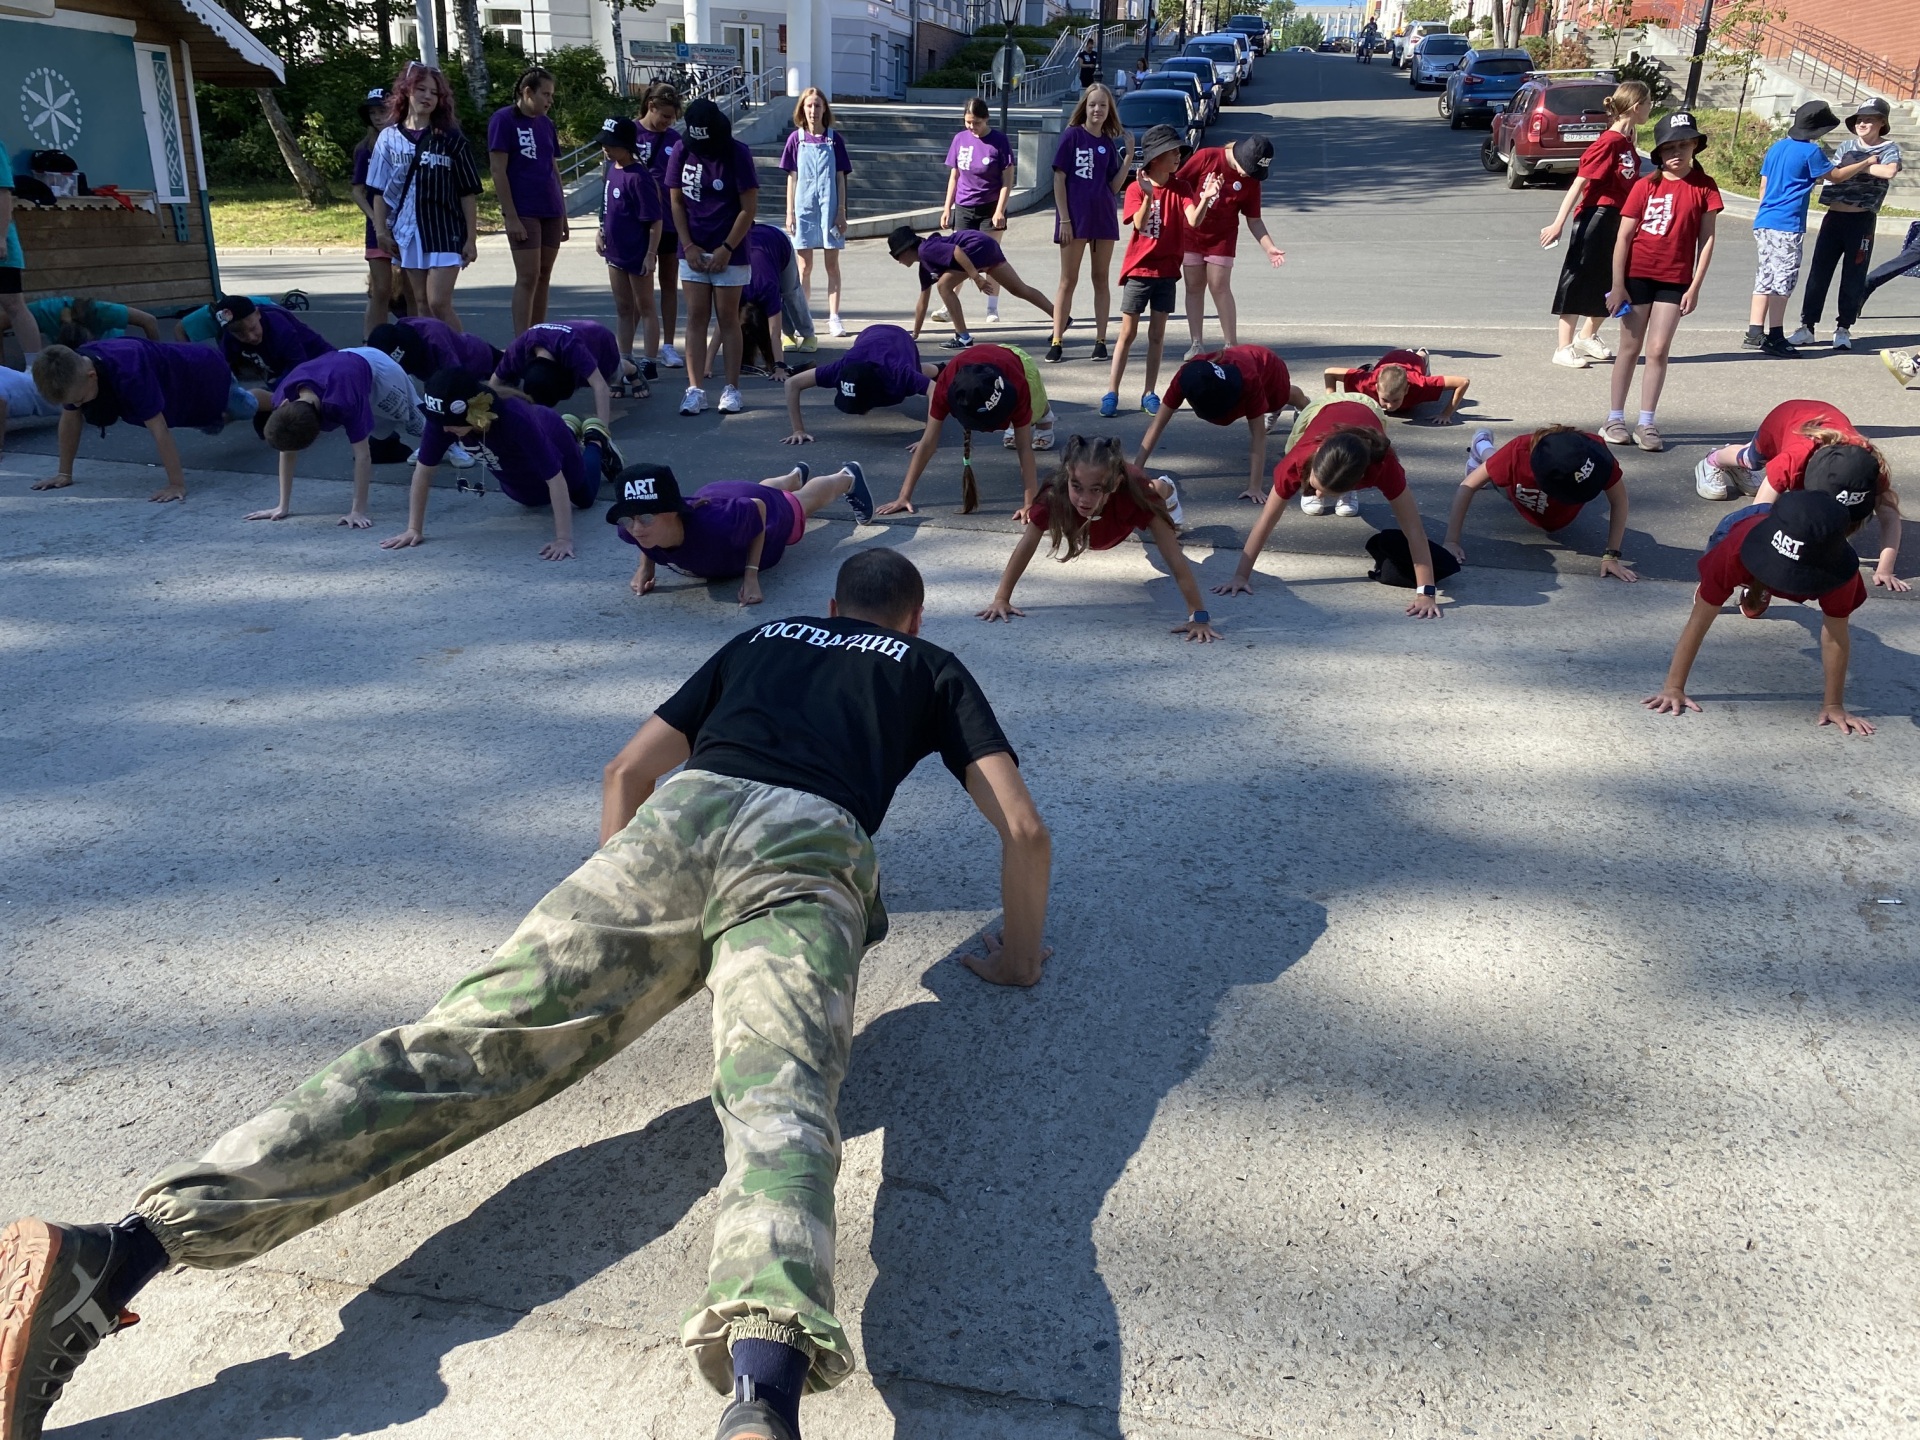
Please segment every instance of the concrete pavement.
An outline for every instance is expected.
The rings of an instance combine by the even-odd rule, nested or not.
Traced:
[[[303,478],[290,522],[241,523],[272,483],[252,436],[185,437],[194,493],[184,507],[149,507],[142,436],[91,447],[73,491],[26,494],[46,438],[13,435],[5,462],[5,894],[0,1211],[111,1219],[148,1172],[203,1145],[367,1032],[427,1007],[592,846],[601,764],[681,677],[748,619],[818,610],[848,546],[901,543],[929,577],[929,637],[960,652],[998,703],[1056,839],[1051,971],[1034,992],[990,991],[953,962],[996,909],[992,836],[937,766],[909,781],[878,841],[894,933],[868,960],[844,1120],[840,1301],[865,1365],[841,1391],[806,1403],[808,1434],[849,1437],[1560,1435],[1898,1434],[1916,1415],[1914,857],[1920,608],[1878,594],[1856,618],[1850,704],[1882,727],[1870,741],[1814,731],[1818,649],[1810,611],[1716,624],[1694,678],[1705,715],[1659,721],[1633,703],[1658,682],[1689,599],[1689,562],[1719,512],[1690,493],[1695,445],[1740,434],[1775,400],[1807,392],[1840,400],[1909,475],[1918,396],[1898,393],[1869,353],[1772,364],[1736,354],[1752,248],[1733,225],[1661,416],[1678,454],[1627,457],[1639,586],[1593,579],[1597,523],[1561,548],[1481,500],[1444,621],[1418,625],[1362,574],[1362,520],[1286,518],[1255,595],[1217,604],[1226,644],[1179,645],[1174,587],[1134,546],[1030,571],[1013,627],[974,622],[1011,545],[1012,464],[987,453],[982,514],[952,517],[958,460],[936,460],[921,515],[884,531],[823,522],[767,579],[768,608],[743,615],[725,584],[630,597],[631,553],[594,519],[572,564],[534,557],[548,523],[501,501],[437,493],[428,547],[386,555],[402,492],[377,490],[372,534],[335,529],[345,485]],[[140,1298],[144,1321],[83,1368],[52,1432],[77,1436],[708,1436],[716,1410],[674,1340],[701,1287],[719,1157],[698,999],[570,1093],[363,1207],[234,1273],[166,1277]],[[1604,414],[1604,377],[1545,365],[1553,260],[1530,241],[1558,193],[1507,192],[1392,71],[1338,57],[1273,57],[1225,133],[1270,125],[1282,151],[1268,216],[1290,259],[1278,274],[1239,268],[1245,337],[1277,344],[1312,389],[1318,369],[1416,339],[1474,378],[1474,410],[1499,432]],[[777,471],[790,457],[771,386],[745,417],[678,420],[666,384],[616,427],[624,447],[698,478]],[[1161,456],[1186,482],[1203,580],[1224,579],[1248,517],[1240,436],[1180,420]],[[888,490],[914,419],[819,415],[809,459],[863,458]],[[305,282],[330,333],[347,338],[356,265],[276,261],[229,273],[247,287]],[[1395,426],[1425,513],[1443,516],[1467,431]],[[851,255],[852,321],[897,318],[912,283],[873,246]],[[1103,366],[1049,367],[1065,431],[1092,426]],[[600,313],[598,277],[576,245],[555,314]],[[1052,281],[1044,220],[1024,220],[1008,248],[1029,280]],[[1914,305],[1896,284],[1862,336],[1914,338]]]

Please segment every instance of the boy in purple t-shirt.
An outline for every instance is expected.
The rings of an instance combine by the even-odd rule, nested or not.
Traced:
[[[278,306],[261,307],[245,295],[220,296],[214,304],[214,318],[221,328],[221,349],[235,377],[263,379],[270,385],[302,362],[333,352],[334,346],[290,312]]]
[[[512,313],[514,335],[546,319],[550,278],[561,245],[569,236],[563,188],[557,162],[557,135],[549,113],[555,97],[555,78],[548,69],[534,64],[516,81],[514,103],[496,110],[489,119],[487,135],[490,168],[515,268]]]
[[[367,337],[367,346],[388,353],[410,377],[422,382],[443,368],[465,369],[482,381],[493,373],[503,353],[479,335],[456,330],[434,317],[404,317],[375,328]]]
[[[679,413],[697,416],[705,407],[704,382],[708,373],[707,332],[716,311],[724,361],[725,384],[717,407],[722,414],[739,413],[745,404],[737,386],[742,362],[739,343],[741,292],[750,277],[744,241],[757,215],[759,184],[752,153],[733,138],[730,121],[714,102],[704,97],[687,106],[684,139],[674,147],[668,161],[672,211],[681,246],[679,278],[687,293],[686,357],[689,383]]]
[[[900,327],[878,323],[863,329],[850,349],[838,359],[794,375],[786,381],[785,393],[792,432],[781,442],[787,444],[809,444],[813,438],[804,428],[799,399],[806,389],[817,387],[833,392],[835,406],[845,414],[862,415],[875,408],[900,404],[911,395],[925,394],[931,381],[939,376],[939,366],[920,361],[913,336]]]
[[[366,511],[374,463],[402,463],[424,431],[415,389],[400,365],[383,349],[357,347],[320,356],[293,368],[276,389],[261,435],[279,455],[279,501],[275,507],[246,514],[246,519],[276,521],[288,517],[297,455],[311,446],[323,432],[342,429],[351,447],[354,465],[354,490],[350,512],[338,522],[355,530],[371,527]],[[383,442],[376,454],[374,440]]]
[[[616,387],[643,399],[651,397],[647,381],[656,377],[660,350],[660,322],[653,289],[664,227],[664,201],[652,170],[638,158],[639,128],[630,118],[610,117],[604,121],[598,138],[605,157],[603,205],[596,248],[605,260],[616,309],[617,346],[623,359],[631,356],[636,332],[644,325],[644,360],[631,380]]]
[[[941,342],[944,349],[964,349],[975,343],[967,329],[958,297],[959,284],[969,278],[984,292],[990,280],[1043,311],[1052,320],[1054,301],[1024,282],[1011,266],[997,242],[983,232],[970,230],[920,236],[907,224],[893,230],[887,242],[895,262],[919,269],[920,291],[912,334],[917,339],[927,317],[929,291],[937,288],[955,331],[954,338]]]
[[[229,420],[252,416],[260,406],[262,392],[251,391],[234,379],[221,353],[201,345],[123,338],[88,343],[75,349],[53,344],[40,351],[32,367],[33,382],[47,401],[64,407],[58,430],[59,468],[55,475],[33,483],[32,490],[47,490],[71,487],[82,430],[87,423],[105,428],[120,420],[149,429],[169,483],[149,498],[162,503],[185,499],[184,472],[171,428],[188,425],[216,435]]]
[[[873,504],[860,466],[849,461],[836,473],[814,478],[805,463],[763,482],[725,481],[709,483],[685,500],[670,467],[643,463],[623,469],[616,478],[622,492],[606,514],[607,522],[617,525],[622,539],[640,548],[642,559],[629,585],[634,594],[643,596],[654,590],[657,563],[703,581],[743,576],[739,604],[761,604],[760,572],[774,568],[787,547],[803,539],[808,519],[844,495],[861,525],[872,520]]]
[[[612,387],[625,379],[621,353],[613,333],[598,323],[584,318],[532,325],[505,349],[490,383],[495,386],[508,385],[521,389],[540,406],[556,407],[570,398],[584,382],[592,389],[596,414],[603,425],[611,426]]]

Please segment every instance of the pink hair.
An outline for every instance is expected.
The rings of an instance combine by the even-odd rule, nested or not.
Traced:
[[[433,129],[450,130],[456,128],[456,118],[450,84],[441,70],[415,62],[407,62],[391,86],[390,109],[393,124],[404,125],[410,114],[412,96],[421,79],[430,76],[437,82],[437,101],[429,122]]]

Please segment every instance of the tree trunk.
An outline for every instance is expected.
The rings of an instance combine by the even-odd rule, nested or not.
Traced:
[[[457,0],[461,29],[463,33],[463,66],[470,98],[475,112],[483,123],[489,114],[489,80],[477,0]]]
[[[390,69],[392,66],[391,11],[391,0],[375,0],[374,6],[378,51],[382,67]]]
[[[623,99],[628,95],[627,64],[621,14],[623,6],[620,0],[610,0],[611,33],[614,52],[614,80],[616,91]]]
[[[1511,48],[1511,37],[1509,33],[1506,9],[1503,0],[1491,0],[1492,14],[1496,48]]]
[[[308,205],[317,207],[331,202],[333,197],[325,180],[300,151],[297,136],[270,89],[260,88],[256,92],[264,115],[278,147],[300,194]]]

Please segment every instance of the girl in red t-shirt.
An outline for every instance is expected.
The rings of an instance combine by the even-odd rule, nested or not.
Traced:
[[[1610,445],[1633,443],[1652,453],[1665,449],[1654,418],[1666,375],[1669,353],[1680,318],[1694,310],[1714,252],[1716,218],[1723,205],[1717,185],[1694,158],[1707,142],[1686,110],[1664,116],[1655,129],[1655,173],[1636,182],[1624,203],[1613,258],[1613,284],[1605,302],[1610,313],[1631,305],[1623,319],[1621,349],[1611,377],[1611,411],[1599,433]],[[1642,349],[1646,357],[1638,424],[1629,435],[1624,407]]]
[[[1622,205],[1639,174],[1639,157],[1632,137],[1651,112],[1650,90],[1642,82],[1622,81],[1602,104],[1613,123],[1584,150],[1576,175],[1553,221],[1539,232],[1543,249],[1557,244],[1571,215],[1574,220],[1552,306],[1558,318],[1558,340],[1552,363],[1570,368],[1587,368],[1591,360],[1609,360],[1613,354],[1596,338],[1608,311],[1605,303]]]
[[[1216,594],[1251,593],[1252,568],[1292,497],[1306,490],[1315,502],[1308,513],[1323,514],[1325,501],[1339,496],[1337,515],[1358,515],[1351,493],[1360,488],[1377,488],[1388,501],[1406,539],[1417,585],[1405,612],[1416,619],[1441,617],[1431,551],[1416,503],[1407,488],[1405,473],[1387,438],[1382,414],[1372,400],[1326,397],[1303,412],[1289,438],[1287,453],[1273,471],[1273,487],[1246,541],[1233,580],[1213,588]]]
[[[1480,460],[1481,446],[1492,447],[1491,432],[1478,431],[1475,449],[1469,452],[1468,470],[1453,500],[1444,545],[1463,564],[1467,557],[1459,542],[1468,509],[1478,491],[1491,484],[1498,488],[1526,522],[1549,534],[1569,526],[1589,501],[1605,494],[1610,506],[1609,534],[1598,572],[1631,583],[1638,577],[1621,558],[1629,504],[1620,468],[1599,438],[1565,425],[1550,425],[1511,441]]]
[[[1027,508],[1024,528],[991,602],[977,617],[990,622],[1025,615],[1012,605],[1013,591],[1045,538],[1051,554],[1064,564],[1090,549],[1108,550],[1138,531],[1148,531],[1187,604],[1189,618],[1171,632],[1204,643],[1221,637],[1211,626],[1201,591],[1178,543],[1175,517],[1179,504],[1177,488],[1169,477],[1149,478],[1142,470],[1127,464],[1119,439],[1074,436],[1048,486]]]
[[[1377,362],[1361,367],[1326,367],[1323,381],[1328,392],[1342,390],[1371,396],[1389,415],[1409,413],[1421,405],[1447,396],[1444,409],[1424,422],[1436,426],[1451,425],[1471,383],[1467,377],[1429,374],[1429,352],[1425,348],[1416,350],[1396,349],[1386,352]]]

